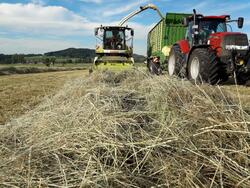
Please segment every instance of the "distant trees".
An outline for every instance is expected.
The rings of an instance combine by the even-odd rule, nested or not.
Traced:
[[[46,56],[65,57],[63,58],[81,58],[85,59],[91,57],[95,57],[95,50],[91,49],[82,49],[71,48],[67,49],[53,52],[45,53]]]
[[[49,66],[53,65],[54,66],[56,62],[56,58],[54,57],[46,57],[43,59],[43,63],[47,66],[49,67]]]
[[[11,64],[12,62],[12,55],[8,55],[0,54],[0,64]]]
[[[13,64],[22,64],[26,63],[25,56],[24,55],[14,54],[16,55],[12,55],[11,62]]]
[[[51,63],[49,58],[45,58],[43,62],[45,65],[49,67]]]
[[[83,63],[83,60],[81,59],[76,59],[74,63],[77,64]]]
[[[37,64],[42,63],[46,65],[47,66],[55,65],[56,63],[59,64],[73,63],[77,64],[84,63],[93,63],[93,60],[96,55],[95,50],[89,49],[77,49],[71,48],[65,50],[54,52],[47,53],[43,55],[44,54],[26,54],[28,55],[20,54],[8,55],[0,54],[0,64],[5,64],[28,63]],[[144,56],[134,54],[134,58],[136,62],[141,62],[145,60]]]
[[[25,55],[20,54],[8,55],[0,54],[0,64],[15,64],[22,63],[26,63]]]
[[[67,64],[72,64],[73,63],[72,59],[68,59],[67,62]]]
[[[54,57],[53,57],[50,59],[53,66],[54,66],[56,62],[56,58]]]

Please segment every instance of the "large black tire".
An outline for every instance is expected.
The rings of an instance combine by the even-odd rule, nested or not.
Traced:
[[[193,51],[190,57],[188,64],[188,78],[192,81],[196,83],[208,83],[213,85],[218,83],[220,80],[219,72],[220,68],[219,65],[219,61],[214,51],[211,50],[206,48],[198,48]]]
[[[168,72],[169,76],[185,76],[182,74],[184,74],[182,70],[184,55],[182,54],[179,46],[178,45],[174,45],[171,50],[169,55],[168,64]]]
[[[250,73],[249,72],[247,73],[236,73],[236,80],[238,85],[245,85],[246,84],[249,79],[250,81]]]
[[[219,70],[218,74],[219,72],[219,77],[221,82],[226,82],[229,78],[229,74],[227,73],[228,65],[228,64],[221,61],[220,62],[219,66]]]
[[[151,74],[156,75],[161,75],[162,73],[162,71],[160,63],[155,63],[151,60],[149,60],[147,64],[148,69]]]

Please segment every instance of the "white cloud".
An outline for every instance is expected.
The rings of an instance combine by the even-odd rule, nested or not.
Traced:
[[[79,37],[79,41],[86,42],[86,46],[81,47],[90,47],[94,48],[94,44],[95,42],[93,34],[93,29],[98,26],[103,25],[115,25],[119,21],[110,23],[91,22],[87,18],[80,16],[65,8],[60,6],[46,6],[39,4],[31,4],[33,3],[25,4],[16,4],[0,3],[0,25],[3,31],[6,31],[10,33],[14,33],[17,39],[13,39],[13,37],[9,36],[4,33],[0,41],[0,51],[6,53],[41,53],[53,50],[57,50],[70,47],[76,47],[80,44],[73,42],[63,42],[72,37]],[[152,25],[146,25],[134,23],[127,24],[135,29],[135,41],[145,41],[145,47],[139,49],[146,51],[146,42],[147,34]],[[91,41],[90,37],[92,37],[94,41]],[[52,40],[45,40],[49,38]],[[28,35],[31,38],[27,38]],[[136,53],[137,49],[135,49]]]
[[[26,34],[39,35],[43,34],[44,35],[69,36],[74,36],[78,35],[85,36],[93,36],[93,29],[98,26],[103,25],[117,25],[118,21],[106,23],[96,22],[91,22],[86,18],[78,15],[74,13],[63,7],[57,6],[45,6],[33,4],[10,4],[2,3],[0,6],[0,23],[1,27],[7,29],[11,31],[24,33]],[[144,33],[149,26],[136,23],[129,23],[129,26],[133,27],[137,30]],[[141,40],[142,35],[139,36]]]
[[[91,35],[93,32],[93,28],[100,23],[94,23],[89,21],[85,18],[77,15],[74,13],[63,7],[57,6],[43,6],[39,4],[12,4],[2,3],[0,6],[0,24],[2,28],[6,28],[13,31],[17,32],[21,32],[33,34],[45,34],[68,35],[87,35],[85,34]]]

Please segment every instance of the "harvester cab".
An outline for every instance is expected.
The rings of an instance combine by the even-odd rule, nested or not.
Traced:
[[[133,41],[134,31],[132,28],[120,26],[102,26],[95,29],[95,35],[97,39],[96,49],[96,53],[97,55],[94,61],[95,66],[108,65],[130,66],[134,64],[134,60],[132,56],[133,52]]]
[[[206,82],[211,84],[215,84],[219,82],[228,80],[229,76],[233,76],[237,80],[238,84],[244,84],[250,77],[250,71],[249,60],[250,56],[248,38],[246,34],[238,32],[228,32],[228,22],[238,22],[238,28],[242,28],[243,26],[244,19],[241,17],[236,20],[231,20],[229,15],[215,16],[204,16],[200,14],[197,14],[194,9],[193,15],[183,19],[183,24],[187,27],[185,39],[178,41],[173,45],[169,56],[168,67],[168,72],[170,76],[176,75],[189,78],[191,80],[197,82]]]

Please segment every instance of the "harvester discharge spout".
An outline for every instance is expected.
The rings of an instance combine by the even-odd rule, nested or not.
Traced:
[[[140,9],[133,12],[128,15],[121,20],[118,25],[121,26],[122,26],[130,19],[136,15],[148,9],[151,9],[156,11],[161,18],[162,19],[164,19],[164,17],[160,11],[157,7],[158,6],[156,6],[152,4],[147,4],[149,5],[141,6]]]

